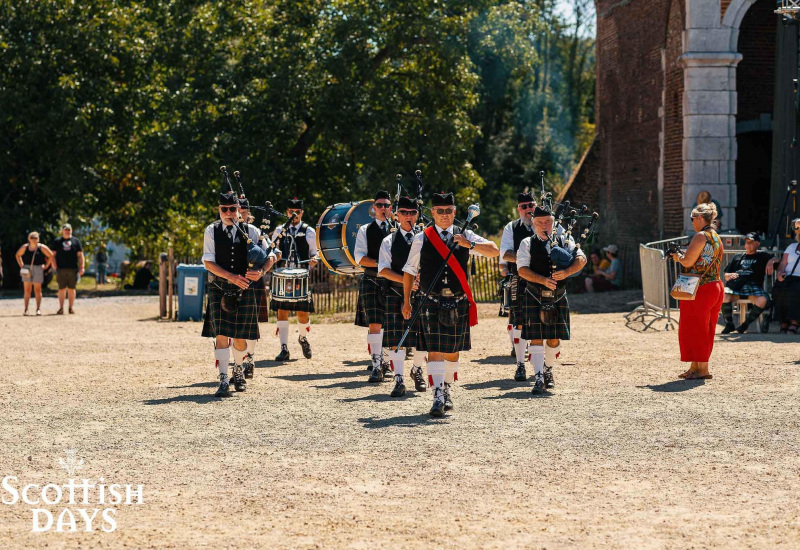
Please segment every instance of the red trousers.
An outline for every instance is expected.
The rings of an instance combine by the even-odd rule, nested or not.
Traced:
[[[713,348],[716,327],[718,318],[723,301],[724,287],[722,281],[716,281],[699,287],[694,301],[684,300],[680,302],[679,340],[682,362],[708,362]]]

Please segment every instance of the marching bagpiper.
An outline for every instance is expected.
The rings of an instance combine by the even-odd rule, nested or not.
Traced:
[[[405,329],[405,325],[402,311],[403,303],[403,268],[406,264],[415,232],[415,226],[418,218],[419,208],[416,201],[404,195],[398,199],[396,216],[400,226],[388,236],[383,239],[379,253],[378,272],[380,277],[385,279],[386,304],[383,328],[383,347],[389,349],[389,363],[395,377],[395,386],[391,393],[391,397],[399,397],[405,394],[404,374],[405,348],[393,350],[399,343]],[[422,370],[425,359],[417,341],[416,329],[411,330],[405,342],[406,347],[417,347],[417,351],[414,355],[414,365],[411,371],[411,376],[414,381],[416,390],[422,392],[427,391]]]
[[[527,346],[527,342],[521,338],[523,319],[520,313],[522,294],[525,288],[525,281],[520,279],[517,268],[517,252],[523,240],[533,234],[533,212],[537,204],[531,193],[527,192],[518,193],[518,201],[517,210],[520,218],[505,225],[502,235],[500,246],[500,258],[505,261],[508,273],[511,277],[511,306],[509,312],[508,330],[512,332],[512,339],[517,365],[514,379],[518,381],[525,381],[527,377],[525,367],[525,353]]]
[[[296,198],[288,199],[286,214],[290,219],[285,225],[279,242],[280,258],[279,263],[280,267],[296,268],[307,263],[310,271],[317,263],[318,254],[315,229],[302,221],[304,204],[303,200]],[[307,301],[288,302],[272,300],[269,308],[277,313],[277,327],[281,348],[280,353],[275,357],[275,361],[287,361],[291,358],[288,346],[290,324],[289,319],[290,311],[296,311],[299,331],[298,339],[305,359],[312,359],[312,352],[310,344],[310,319],[309,314],[315,311],[312,297]]]
[[[547,209],[537,205],[533,214],[534,234],[521,242],[516,258],[519,277],[527,281],[522,300],[522,338],[529,342],[530,361],[534,369],[534,386],[531,393],[538,393],[555,387],[552,369],[560,354],[560,341],[570,339],[570,325],[569,306],[566,294],[566,278],[581,271],[586,263],[586,256],[570,236],[559,227],[554,233],[554,215]],[[572,254],[572,259],[567,267],[556,269],[551,255],[557,250],[563,254]]]
[[[444,411],[453,409],[451,386],[458,378],[459,352],[469,350],[471,346],[470,327],[477,324],[477,310],[468,281],[468,262],[470,254],[479,254],[490,257],[498,256],[499,250],[495,244],[466,229],[454,227],[455,203],[453,193],[433,194],[433,213],[434,224],[415,236],[404,270],[404,294],[403,315],[407,320],[412,318],[411,295],[417,275],[419,275],[420,301],[420,319],[418,336],[421,348],[428,352],[428,364],[429,383],[433,387],[434,397],[430,415],[437,417],[444,416]],[[438,272],[451,249],[453,252],[443,270]]]
[[[247,356],[247,340],[258,340],[259,334],[256,292],[250,283],[260,279],[276,258],[271,254],[264,265],[257,269],[248,269],[248,239],[253,243],[258,243],[260,235],[257,228],[247,223],[238,221],[238,200],[233,191],[219,194],[219,219],[205,228],[202,260],[209,273],[208,301],[202,336],[215,338],[215,358],[219,373],[220,384],[214,396],[221,397],[230,397],[228,366],[231,351],[229,347],[232,340],[233,346],[234,372],[232,381],[236,391],[246,391],[246,384],[242,366]]]
[[[359,229],[354,250],[354,260],[365,269],[359,284],[358,302],[355,325],[368,328],[367,342],[371,360],[369,382],[381,382],[390,369],[389,363],[382,360],[383,354],[382,348],[384,308],[381,282],[378,281],[378,267],[379,253],[382,241],[389,233],[392,226],[388,218],[392,205],[389,193],[384,190],[377,193],[374,199],[375,218],[371,223],[364,225]]]

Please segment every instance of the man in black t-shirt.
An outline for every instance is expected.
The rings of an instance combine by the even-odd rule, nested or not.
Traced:
[[[725,269],[724,278],[726,287],[721,311],[725,320],[725,326],[721,333],[728,334],[735,330],[740,333],[744,333],[752,322],[756,320],[768,305],[769,297],[763,286],[765,276],[773,273],[775,263],[777,259],[770,253],[757,250],[760,245],[760,236],[755,232],[746,234],[745,253],[736,255]],[[732,303],[741,299],[747,299],[753,304],[744,322],[738,327],[733,324]]]
[[[76,288],[78,277],[83,275],[85,264],[81,242],[76,238],[72,236],[72,227],[69,223],[62,225],[62,236],[52,241],[50,247],[55,255],[54,265],[57,271],[57,275],[59,307],[57,314],[63,314],[65,296],[69,296],[69,313],[74,314],[74,303],[76,296]]]

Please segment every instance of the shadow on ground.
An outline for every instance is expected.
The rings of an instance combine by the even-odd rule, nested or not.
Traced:
[[[653,385],[635,386],[640,389],[649,389],[655,392],[670,393],[674,393],[688,391],[701,386],[705,385],[706,380],[702,379],[686,380],[681,379],[679,380],[674,380],[663,384]]]
[[[395,426],[404,427],[415,427],[427,424],[444,424],[448,417],[439,418],[435,418],[426,413],[422,414],[400,416],[381,419],[372,417],[368,418],[360,418],[359,420],[363,425],[364,428],[371,429],[378,429]]]

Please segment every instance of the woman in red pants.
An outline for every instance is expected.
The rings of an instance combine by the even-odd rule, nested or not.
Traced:
[[[680,305],[679,340],[682,361],[691,363],[690,369],[678,376],[688,379],[709,379],[713,377],[708,370],[708,363],[713,347],[716,326],[724,295],[724,286],[720,277],[723,249],[720,239],[713,227],[713,222],[717,214],[715,204],[699,204],[691,213],[691,223],[696,232],[684,254],[674,254],[673,259],[684,267],[684,273],[700,275],[699,286],[694,300],[682,300]]]

